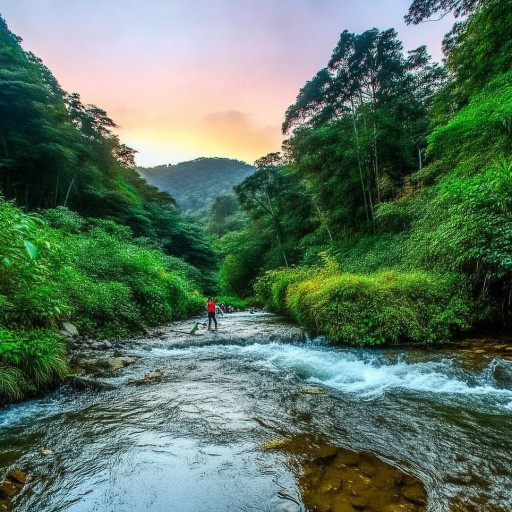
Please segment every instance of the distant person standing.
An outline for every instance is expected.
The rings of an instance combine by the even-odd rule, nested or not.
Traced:
[[[216,306],[212,298],[210,297],[209,296],[207,304],[208,318],[208,330],[212,329],[211,328],[211,324],[212,320],[213,319],[215,326],[215,330],[217,329],[216,310]]]

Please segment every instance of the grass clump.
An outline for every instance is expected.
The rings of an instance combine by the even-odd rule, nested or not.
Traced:
[[[56,332],[48,329],[39,329],[27,331],[14,331],[6,329],[0,329],[0,404],[21,398],[24,396],[48,389],[63,379],[69,371],[66,357],[65,345]]]

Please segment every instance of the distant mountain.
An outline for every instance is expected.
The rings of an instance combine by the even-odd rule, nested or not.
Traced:
[[[194,160],[180,163],[175,165],[164,165],[151,168],[139,168],[138,172],[149,183],[164,191],[171,193],[183,211],[195,212],[204,208],[213,202],[216,197],[232,193],[232,188],[254,172],[254,167],[244,162],[226,158],[199,158]]]

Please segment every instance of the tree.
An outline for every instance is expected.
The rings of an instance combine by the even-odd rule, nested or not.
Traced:
[[[253,222],[261,223],[260,230],[263,237],[272,236],[281,258],[282,264],[287,267],[298,259],[298,241],[312,230],[311,216],[312,208],[309,196],[302,183],[292,174],[285,171],[280,153],[270,153],[255,162],[256,171],[234,188],[243,210],[248,212]]]
[[[421,22],[426,21],[433,16],[439,13],[440,19],[451,12],[457,17],[464,16],[472,12],[483,5],[486,0],[413,0],[405,19],[408,24],[418,24]]]
[[[374,28],[361,34],[351,33],[345,30],[341,35],[326,68],[319,71],[316,76],[301,89],[295,103],[288,108],[283,125],[284,134],[292,132],[289,143],[292,148],[296,140],[302,148],[308,129],[314,131],[329,125],[336,126],[341,130],[339,141],[343,148],[337,152],[348,170],[339,172],[339,180],[348,178],[351,183],[356,170],[359,183],[359,192],[355,192],[368,226],[372,225],[376,206],[384,200],[391,190],[400,186],[404,177],[423,166],[422,154],[426,145],[425,139],[428,127],[427,110],[433,96],[443,82],[445,75],[444,71],[439,65],[431,63],[425,47],[420,47],[404,56],[402,45],[393,29],[381,31]],[[301,176],[310,182],[314,182],[313,172],[321,171],[321,165],[308,173],[302,157]],[[317,161],[313,152],[312,159]]]

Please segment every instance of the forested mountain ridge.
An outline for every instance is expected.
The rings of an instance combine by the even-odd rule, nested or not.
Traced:
[[[171,165],[163,165],[150,168],[137,168],[138,172],[149,183],[157,187],[161,190],[172,194],[182,211],[196,211],[212,204],[216,197],[231,194],[233,188],[254,172],[254,167],[242,161],[225,158],[199,158],[194,160]]]

